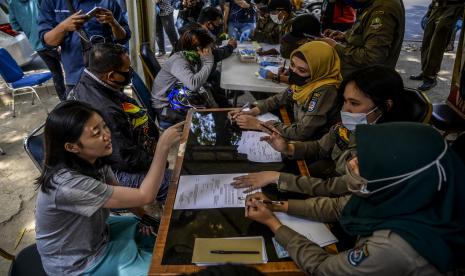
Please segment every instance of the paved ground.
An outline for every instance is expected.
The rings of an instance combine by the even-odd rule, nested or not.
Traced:
[[[10,98],[6,93],[3,86],[0,82],[0,130],[2,134],[0,138],[0,145],[5,151],[7,155],[0,155],[0,247],[14,254],[26,246],[34,242],[34,212],[35,194],[34,179],[40,174],[24,151],[22,145],[24,136],[43,122],[46,114],[39,104],[31,105],[31,96],[21,96],[17,102],[17,118],[12,118],[9,104]],[[408,75],[418,73],[420,66],[419,48],[420,44],[413,41],[421,39],[421,30],[418,25],[419,19],[426,9],[425,0],[412,0],[410,5],[406,5],[408,19],[406,40],[398,64],[397,69],[404,79],[407,87],[416,87],[419,83],[408,80]],[[446,53],[444,59],[438,81],[438,86],[427,93],[432,102],[443,102],[448,95],[455,53]],[[49,92],[45,89],[39,89],[40,96],[50,111],[59,100],[53,91],[53,85],[49,83]],[[10,263],[0,257],[0,275],[6,275]],[[16,247],[15,245],[23,229],[27,229]]]

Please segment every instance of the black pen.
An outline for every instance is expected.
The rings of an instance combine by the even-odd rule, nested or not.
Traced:
[[[238,250],[211,250],[210,253],[213,254],[260,254],[260,252],[258,251],[239,250]]]
[[[264,127],[266,129],[272,133],[275,133],[282,137],[282,134],[275,130],[269,126],[262,122],[262,123],[259,124]]]

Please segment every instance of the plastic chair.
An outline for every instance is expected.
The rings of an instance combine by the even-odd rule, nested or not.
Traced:
[[[151,104],[151,93],[140,76],[134,71],[133,74],[132,82],[131,83],[131,87],[138,102],[140,102],[145,109],[147,109],[147,113],[150,119],[154,122],[156,122],[156,113],[154,109]]]
[[[423,92],[416,89],[409,88],[405,88],[402,97],[404,107],[403,112],[405,116],[405,120],[408,121],[427,123],[430,121],[432,112],[432,105],[428,97]]]
[[[43,168],[44,154],[44,137],[43,130],[46,123],[42,123],[39,127],[35,129],[29,134],[25,137],[23,145],[26,152],[37,168],[38,168],[41,173]]]
[[[460,116],[457,112],[453,110],[450,106],[445,103],[438,104],[433,104],[433,111],[431,120],[431,124],[440,130],[444,131],[444,137],[451,133],[457,133],[465,131],[465,119]]]
[[[52,74],[49,72],[37,73],[25,75],[22,70],[11,56],[4,48],[0,48],[0,74],[3,78],[7,84],[8,89],[11,90],[13,100],[12,101],[12,105],[13,117],[15,117],[15,97],[20,95],[29,94],[33,94],[32,103],[34,105],[34,96],[36,96],[39,102],[48,114],[47,108],[43,104],[35,89],[37,87],[42,85],[52,77]]]
[[[156,76],[161,69],[161,67],[156,58],[153,52],[150,47],[150,43],[148,42],[142,42],[139,48],[139,55],[141,59],[144,70],[144,74],[148,83],[148,87],[151,88],[153,84],[153,82]]]
[[[36,244],[33,244],[26,247],[20,251],[18,255],[15,256],[8,253],[0,248],[0,255],[5,258],[12,261],[10,266],[8,276],[27,276],[31,275],[40,276],[46,276]]]

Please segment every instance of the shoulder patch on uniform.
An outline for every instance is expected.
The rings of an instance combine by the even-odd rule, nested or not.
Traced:
[[[348,255],[348,262],[353,266],[358,266],[363,260],[369,256],[366,243],[360,247],[349,250]]]
[[[316,92],[314,92],[309,102],[308,107],[308,112],[313,112],[315,109],[317,105],[319,98],[321,95],[320,93]]]
[[[373,18],[370,24],[370,28],[371,28],[375,30],[380,30],[383,25],[381,18],[377,16],[378,17]]]

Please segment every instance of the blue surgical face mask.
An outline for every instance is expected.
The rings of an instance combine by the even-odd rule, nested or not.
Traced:
[[[376,107],[367,113],[353,113],[349,112],[341,111],[341,117],[342,123],[347,129],[351,131],[355,131],[356,125],[364,124],[368,124],[367,117],[369,115],[379,108]]]
[[[367,6],[366,3],[363,3],[356,0],[343,0],[343,1],[345,4],[350,6],[355,9],[362,9],[366,7]]]

